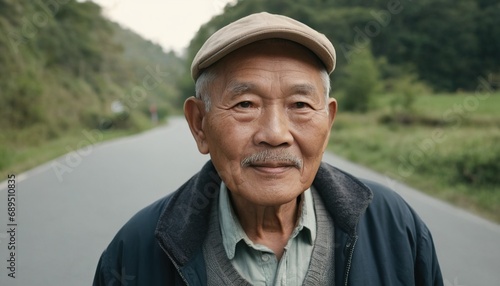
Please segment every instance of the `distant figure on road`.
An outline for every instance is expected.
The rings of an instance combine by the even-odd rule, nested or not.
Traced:
[[[152,103],[150,106],[149,111],[150,111],[151,119],[153,125],[157,125],[158,121],[157,107],[156,104]]]
[[[196,96],[186,99],[184,113],[200,153],[210,154],[211,159],[201,170],[176,191],[139,212],[121,229],[104,252],[97,267],[94,285],[382,285],[444,285],[430,232],[424,223],[399,195],[385,187],[369,181],[359,179],[321,161],[337,110],[337,101],[329,97],[330,83],[329,74],[334,70],[336,59],[334,47],[324,35],[297,21],[280,15],[258,13],[245,17],[215,32],[203,45],[192,62],[191,72],[196,85]]]

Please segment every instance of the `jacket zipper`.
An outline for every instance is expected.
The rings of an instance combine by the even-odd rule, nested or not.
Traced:
[[[352,263],[352,258],[354,250],[354,248],[358,238],[359,237],[355,236],[352,241],[349,242],[347,248],[347,249],[349,253],[346,267],[345,276],[345,284],[343,285],[347,286],[348,284],[348,280],[351,267]],[[349,244],[350,242],[350,246]]]
[[[180,267],[175,262],[171,256],[165,249],[161,243],[159,243],[159,244],[161,248],[166,254],[171,261],[174,266],[179,274],[182,280],[184,281],[185,285],[187,285],[189,286],[189,284],[185,277],[183,275],[181,271],[180,272]]]

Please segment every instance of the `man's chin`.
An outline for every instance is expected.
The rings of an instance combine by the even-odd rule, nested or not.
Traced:
[[[276,178],[272,179],[262,179],[246,186],[248,189],[244,190],[240,189],[244,194],[248,200],[255,204],[266,206],[276,206],[285,204],[295,199],[303,193],[307,187],[302,185],[297,179],[285,178],[279,179]]]

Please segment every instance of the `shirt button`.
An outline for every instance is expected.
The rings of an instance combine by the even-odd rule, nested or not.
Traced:
[[[262,257],[261,257],[264,262],[265,262],[269,261],[270,257],[270,255],[268,254],[263,254]]]

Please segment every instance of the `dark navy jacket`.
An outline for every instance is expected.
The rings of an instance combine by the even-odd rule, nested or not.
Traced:
[[[322,163],[313,183],[333,219],[335,226],[335,243],[334,256],[336,285],[379,285],[383,286],[398,285],[444,285],[430,232],[415,212],[394,192],[378,184],[367,181],[361,181],[346,173],[326,164]],[[218,207],[215,202],[219,189],[221,180],[210,161],[202,169],[175,192],[143,209],[127,222],[117,234],[100,258],[94,280],[94,285],[206,285],[205,263],[202,251],[202,246],[208,227],[208,220],[211,207]]]

